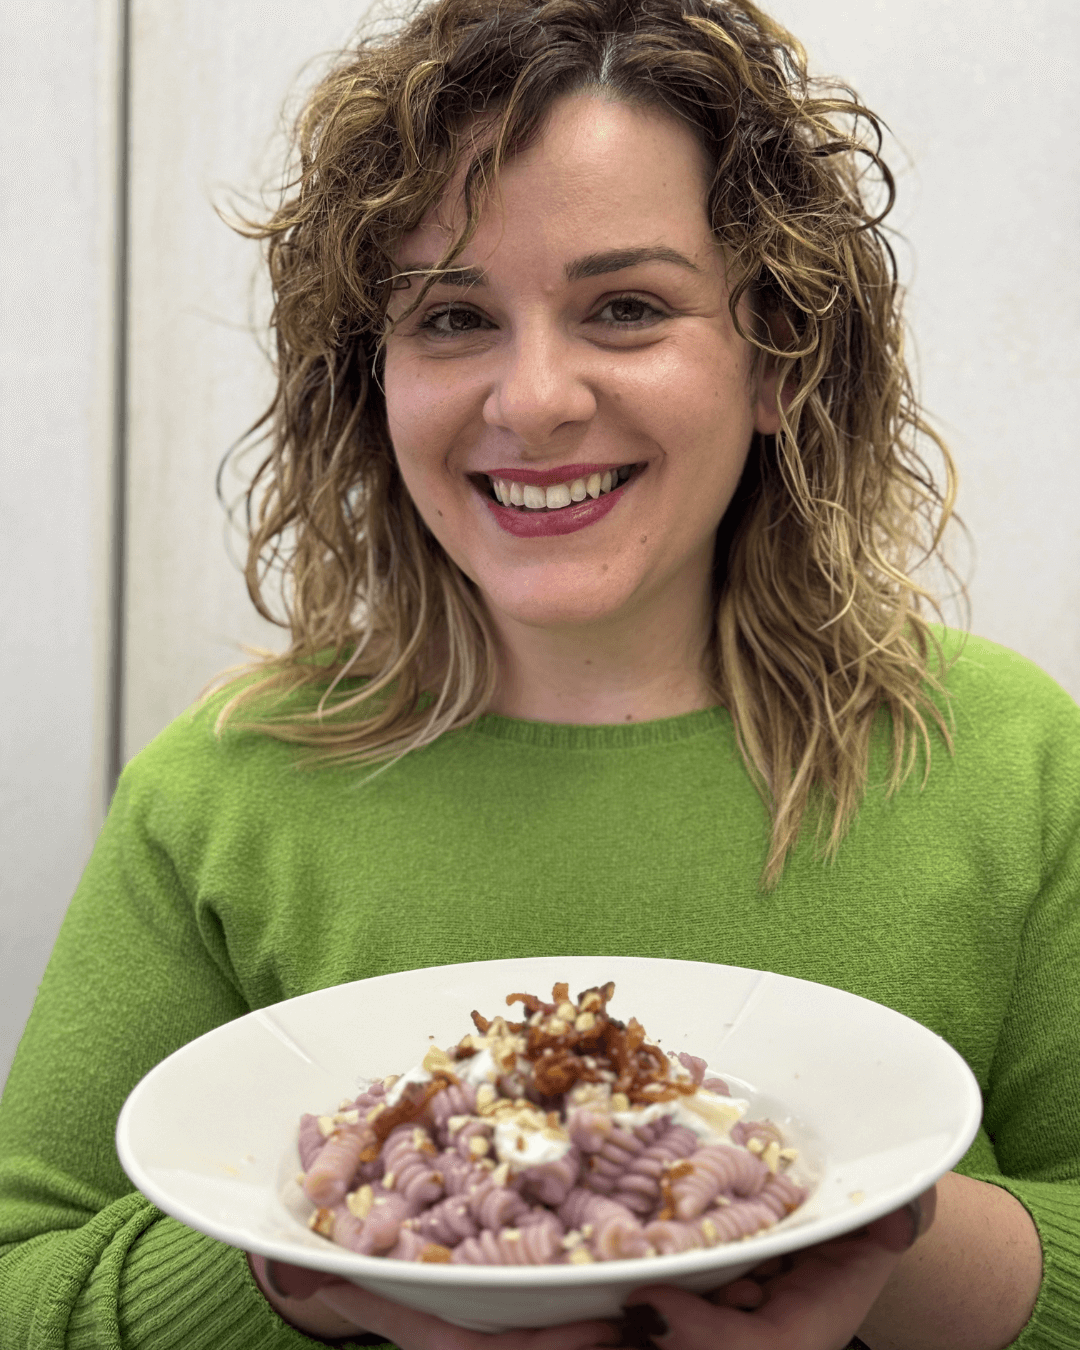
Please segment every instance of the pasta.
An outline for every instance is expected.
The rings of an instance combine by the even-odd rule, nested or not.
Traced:
[[[745,1120],[748,1103],[731,1096],[723,1080],[707,1077],[706,1061],[685,1053],[673,1058],[648,1042],[636,1018],[624,1024],[607,1014],[613,982],[570,999],[566,983],[555,984],[550,1003],[530,994],[510,994],[506,1004],[523,1003],[526,1016],[520,1023],[473,1013],[474,1031],[448,1050],[431,1047],[418,1068],[373,1084],[330,1116],[303,1115],[298,1140],[304,1192],[314,1207],[310,1222],[315,1232],[356,1252],[401,1260],[469,1264],[576,1264],[661,1255],[735,1241],[771,1226],[801,1205],[808,1193],[787,1171],[796,1157],[774,1122]]]

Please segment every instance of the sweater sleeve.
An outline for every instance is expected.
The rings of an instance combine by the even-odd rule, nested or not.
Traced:
[[[168,852],[155,837],[153,814],[178,805],[142,788],[138,761],[125,772],[98,843],[69,908],[0,1104],[0,1292],[5,1350],[133,1350],[150,1346],[160,1350],[298,1350],[318,1343],[283,1323],[263,1297],[250,1275],[244,1255],[165,1216],[131,1186],[117,1159],[113,1140],[117,1115],[128,1092],[149,1069],[181,1045],[247,1010],[219,935],[203,932]]]
[[[1032,1317],[1014,1344],[1017,1350],[1066,1350],[1076,1346],[1080,1319],[1080,708],[1062,694],[1035,751],[1040,761],[1042,839],[1032,843],[1042,852],[1041,887],[1029,911],[1018,951],[1010,1001],[999,1033],[979,1136],[957,1171],[1003,1188],[1026,1207],[1038,1231],[1043,1251],[1043,1279]]]

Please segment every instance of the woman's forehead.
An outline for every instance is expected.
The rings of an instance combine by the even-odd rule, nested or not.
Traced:
[[[544,246],[566,253],[566,266],[598,251],[664,248],[683,255],[711,253],[711,227],[706,210],[711,171],[698,139],[689,128],[665,112],[587,93],[564,97],[553,105],[539,133],[525,150],[507,159],[482,206],[479,231],[466,252],[475,262],[479,253],[492,252],[509,235],[533,252]],[[459,235],[467,219],[462,187],[474,144],[482,146],[481,133],[490,139],[489,129],[478,132],[442,197],[416,229],[403,236],[394,254],[402,262],[436,262]]]

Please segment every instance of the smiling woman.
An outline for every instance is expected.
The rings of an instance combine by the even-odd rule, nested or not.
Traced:
[[[836,850],[859,805],[875,723],[886,710],[895,731],[891,789],[930,751],[930,725],[950,741],[939,703],[941,647],[923,612],[934,603],[912,574],[938,548],[954,495],[953,463],[917,408],[902,355],[902,323],[892,254],[878,224],[893,194],[874,116],[848,90],[814,86],[798,42],[749,3],[487,5],[447,0],[424,10],[391,41],[364,44],[322,82],[299,120],[300,191],[250,236],[268,239],[279,353],[279,390],[267,414],[274,448],[253,483],[248,588],[264,616],[267,561],[285,567],[292,647],[241,678],[219,719],[310,746],[337,760],[388,762],[490,712],[572,724],[646,721],[722,704],[729,708],[748,770],[772,816],[772,841],[763,876],[774,885],[811,809]],[[307,684],[320,692],[315,706],[276,707],[278,697]],[[941,488],[920,455],[927,444],[941,454]]]
[[[616,1343],[686,1350],[839,1350],[855,1333],[874,1350],[1057,1350],[1080,1337],[1080,709],[1044,675],[1009,652],[933,625],[915,567],[939,546],[955,486],[949,454],[922,420],[903,358],[901,297],[881,219],[892,198],[873,115],[848,91],[811,82],[799,44],[746,0],[434,0],[395,32],[348,51],[313,93],[297,125],[300,173],[271,219],[243,229],[268,243],[279,385],[265,417],[271,447],[250,488],[249,592],[268,617],[270,571],[279,570],[290,641],[192,710],[128,765],[59,939],[0,1106],[0,1294],[6,1346],[299,1350],[311,1337],[395,1343],[405,1350],[587,1350]],[[700,1297],[660,1284],[635,1290],[621,1320],[479,1336],[346,1284],[231,1249],[164,1216],[128,1184],[110,1147],[114,1120],[136,1081],[177,1048],[234,1017],[317,989],[395,971],[507,957],[582,954],[664,957],[779,972],[880,1001],[929,1027],[963,1054],[983,1091],[984,1121],[968,1154],[912,1206]],[[385,1249],[420,1216],[378,1160],[344,1178],[343,1219],[381,1193]],[[506,1227],[491,1240],[503,1255],[530,1247]],[[339,1155],[356,1162],[356,1137],[332,1130]],[[460,1205],[443,1174],[425,1181]],[[573,1201],[591,1205],[602,1172]],[[939,485],[921,455],[940,453]],[[585,1236],[558,1231],[560,1253]]]

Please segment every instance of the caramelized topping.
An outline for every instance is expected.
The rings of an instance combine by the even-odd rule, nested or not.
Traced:
[[[374,1142],[368,1145],[359,1155],[360,1162],[371,1162],[378,1158],[382,1143],[393,1129],[418,1118],[431,1098],[448,1086],[453,1076],[440,1074],[427,1083],[411,1083],[407,1085],[402,1095],[394,1105],[388,1106],[369,1122],[369,1126],[375,1137]]]
[[[621,1096],[629,1104],[646,1105],[696,1093],[694,1082],[672,1077],[673,1065],[661,1049],[645,1040],[645,1028],[633,1017],[627,1025],[609,1016],[606,1009],[615,989],[614,981],[580,992],[575,1003],[570,1000],[566,982],[555,983],[550,1004],[527,992],[508,994],[506,1004],[522,1003],[529,1019],[521,1023],[506,1022],[501,1016],[489,1020],[475,1010],[470,1014],[480,1036],[499,1038],[499,1050],[516,1059],[515,1043],[504,1038],[524,1038],[523,1057],[532,1064],[532,1086],[543,1097],[560,1097],[580,1083],[607,1083],[611,1097]],[[366,1124],[374,1137],[360,1155],[361,1163],[377,1159],[383,1141],[398,1126],[418,1119],[433,1096],[458,1080],[450,1065],[479,1053],[475,1036],[467,1035],[449,1054],[431,1047],[423,1064],[434,1076],[430,1082],[408,1084],[398,1102],[369,1113]],[[476,1108],[481,1111],[485,1086],[495,1096],[492,1085],[480,1086]],[[509,1073],[513,1063],[501,1066]]]
[[[477,1010],[472,1013],[473,1022],[482,1035],[488,1034],[499,1021],[509,1034],[524,1036],[523,1057],[532,1063],[533,1087],[546,1098],[560,1096],[582,1082],[609,1082],[611,1093],[622,1093],[631,1104],[649,1104],[695,1093],[696,1084],[672,1076],[672,1066],[662,1049],[645,1041],[645,1028],[633,1017],[627,1025],[609,1016],[606,1007],[614,993],[614,981],[604,985],[585,990],[572,1003],[566,982],[555,983],[550,1004],[533,994],[518,992],[506,996],[507,1006],[520,1002],[529,1016],[527,1021],[516,1023],[484,1018]],[[459,1059],[475,1053],[471,1037],[464,1037],[455,1054]]]

